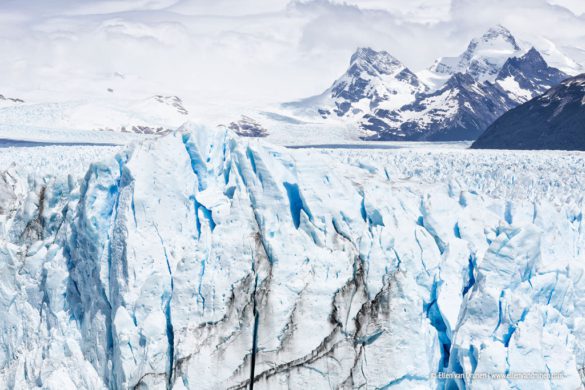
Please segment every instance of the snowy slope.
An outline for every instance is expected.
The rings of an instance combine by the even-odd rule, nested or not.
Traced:
[[[227,132],[191,126],[180,132],[142,143],[90,167],[85,175],[41,172],[35,181],[17,167],[0,175],[0,264],[2,268],[0,298],[0,388],[101,389],[102,388],[245,389],[253,378],[256,389],[320,388],[434,388],[445,383],[431,375],[443,372],[466,373],[544,372],[564,374],[554,388],[571,389],[582,387],[578,372],[585,363],[584,255],[585,239],[582,223],[583,153],[516,153],[450,150],[344,151],[289,150],[260,141],[240,139]],[[473,389],[491,386],[527,388],[535,383],[511,378],[493,382],[475,381]]]
[[[82,144],[117,145],[128,144],[137,140],[155,137],[155,135],[151,135],[93,130],[65,129],[16,125],[8,125],[0,124],[0,147],[4,142],[17,141],[32,142],[48,144]]]
[[[117,98],[59,102],[28,103],[13,105],[0,108],[0,124],[49,128],[57,129],[94,130],[102,130],[143,134],[164,134],[186,122],[189,114],[183,105],[181,99],[175,96],[166,96],[156,95],[146,99],[136,100],[119,99]]]

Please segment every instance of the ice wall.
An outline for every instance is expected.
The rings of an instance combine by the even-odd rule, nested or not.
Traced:
[[[526,388],[580,388],[579,372],[585,364],[585,288],[581,280],[585,269],[585,238],[580,201],[555,207],[547,200],[521,200],[493,198],[442,182],[420,185],[415,176],[407,180],[394,177],[378,160],[345,161],[322,154],[291,151],[259,141],[240,139],[224,131],[188,126],[173,134],[137,145],[104,162],[92,164],[81,180],[56,176],[38,183],[6,170],[0,178],[0,388],[97,389],[246,389],[253,383],[254,389],[373,388]],[[552,381],[436,379],[442,373],[515,373],[520,372],[564,373],[564,378]],[[473,166],[473,155],[461,154]],[[420,152],[420,160],[433,158]]]

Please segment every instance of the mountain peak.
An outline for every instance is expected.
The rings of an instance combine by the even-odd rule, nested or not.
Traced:
[[[515,51],[521,50],[514,37],[508,29],[501,25],[497,25],[490,28],[479,38],[474,38],[468,47],[468,51],[474,51],[491,48],[504,49]]]
[[[504,26],[501,24],[496,24],[496,25],[491,27],[488,29],[488,33],[492,32],[492,33],[496,34],[511,35],[510,31]]]
[[[529,51],[524,55],[525,58],[536,59],[544,61],[544,59],[540,52],[534,47],[531,47]]]
[[[529,100],[543,93],[550,88],[558,84],[569,76],[558,69],[549,66],[539,51],[533,47],[523,55],[519,57],[509,58],[503,66],[497,76],[496,81],[513,99],[521,103]]]
[[[387,107],[396,108],[411,101],[417,93],[423,91],[426,87],[420,83],[416,75],[398,60],[386,51],[378,51],[365,47],[357,49],[351,58],[350,66],[346,73],[334,83],[327,94],[335,101],[337,115],[342,116],[348,113],[363,113],[364,109],[358,102],[366,98],[370,109],[377,108],[383,101]]]
[[[509,58],[501,69],[500,73],[506,73],[509,66],[513,65],[517,67],[524,63],[524,66],[529,66],[533,68],[547,68],[549,67],[544,58],[541,54],[536,48],[532,47],[531,49],[521,56]]]
[[[393,110],[414,101],[416,95],[427,90],[427,86],[420,82],[416,75],[398,60],[386,51],[379,51],[366,47],[362,47],[357,49],[351,57],[350,65],[346,72],[339,78],[321,95],[288,104],[289,107],[295,107],[301,110],[309,110],[314,113],[318,113],[321,117],[326,118],[334,113],[338,116],[358,117],[375,109]]]
[[[384,74],[397,67],[403,67],[402,63],[389,53],[386,51],[377,51],[367,47],[357,48],[355,53],[351,56],[350,65],[353,66],[357,64],[362,65],[371,66],[379,72]]]
[[[350,63],[353,63],[359,60],[368,60],[380,54],[381,53],[368,47],[358,47],[354,53],[351,57]]]
[[[490,28],[482,35],[482,39],[485,41],[495,40],[499,38],[503,38],[507,42],[511,43],[517,50],[521,50],[511,32],[505,27],[499,24]]]
[[[509,30],[499,24],[487,30],[481,37],[477,37],[472,39],[464,52],[459,57],[446,57],[438,59],[431,68],[432,72],[443,75],[452,75],[456,73],[468,73],[476,80],[482,82],[487,80],[493,82],[501,68],[508,58],[519,56],[521,53],[521,49]]]

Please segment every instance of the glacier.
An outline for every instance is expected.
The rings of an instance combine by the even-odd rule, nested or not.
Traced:
[[[226,129],[213,129],[191,124],[163,137],[120,147],[56,147],[1,150],[0,164],[0,388],[91,389],[354,389],[466,389],[581,389],[585,357],[585,229],[583,222],[584,153],[520,152],[435,149],[351,150],[287,149],[261,140],[240,138]],[[478,374],[535,373],[548,373],[551,378],[532,382],[513,375],[496,380],[483,380]]]

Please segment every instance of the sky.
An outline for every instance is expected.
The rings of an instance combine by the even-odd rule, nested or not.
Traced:
[[[3,0],[0,4],[0,71],[3,75],[0,93],[35,100],[59,100],[106,95],[109,88],[121,96],[138,96],[161,93],[228,104],[233,101],[275,102],[292,100],[320,93],[346,70],[350,56],[357,47],[366,46],[389,52],[414,71],[429,67],[437,57],[459,55],[471,40],[495,24],[503,24],[521,41],[545,51],[557,52],[585,64],[585,0],[210,0]]]

